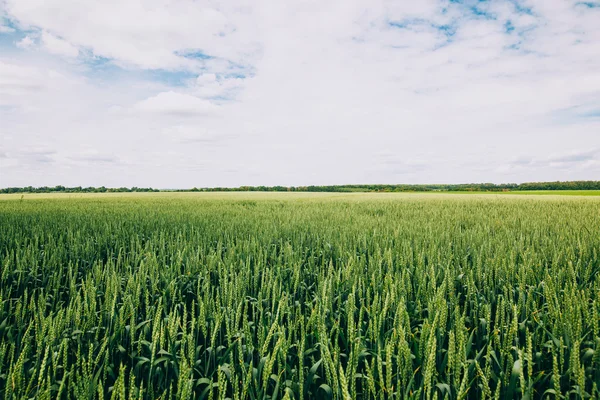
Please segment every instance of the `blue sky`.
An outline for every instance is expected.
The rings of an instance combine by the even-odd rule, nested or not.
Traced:
[[[263,1],[121,0],[117,2],[62,0],[0,0],[0,186],[80,185],[177,187],[369,183],[514,182],[545,180],[600,179],[600,2],[553,0],[437,1]]]

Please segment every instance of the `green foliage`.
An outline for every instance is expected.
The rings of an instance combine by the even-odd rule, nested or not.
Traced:
[[[566,182],[539,182],[516,184],[475,183],[471,184],[382,184],[348,185],[310,186],[287,187],[283,186],[243,186],[235,188],[225,187],[181,189],[166,191],[187,192],[229,192],[233,191],[250,192],[373,192],[420,192],[443,191],[472,192],[507,192],[514,191],[518,192],[525,191],[533,192],[538,191],[596,191],[600,190],[600,181],[570,181]],[[80,187],[66,187],[62,186],[50,187],[41,187],[35,188],[30,186],[21,188],[15,187],[0,189],[0,193],[100,193],[113,192],[117,193],[130,192],[158,192],[158,189],[134,187],[130,188]]]
[[[11,187],[0,189],[0,193],[10,194],[11,193],[113,193],[136,192],[158,192],[158,189],[133,187],[129,188],[124,187],[118,188],[107,188],[103,186],[99,187],[66,187],[59,185],[60,186],[50,187],[45,186],[41,187],[34,187],[30,186],[24,187]]]
[[[273,197],[141,196],[0,201],[0,398],[173,399],[334,399],[599,398],[600,366],[600,200],[593,198],[453,197],[449,196],[385,197]]]

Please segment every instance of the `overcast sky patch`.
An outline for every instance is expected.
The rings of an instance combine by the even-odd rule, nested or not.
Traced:
[[[3,154],[0,186],[47,185],[189,187],[255,185],[298,185],[351,183],[440,183],[599,179],[598,150],[600,144],[600,5],[597,1],[532,0],[525,3],[511,0],[485,1],[424,0],[415,2],[376,0],[274,2],[237,0],[219,3],[193,0],[144,2],[125,0],[114,3],[68,0],[4,0],[0,2],[0,140]],[[52,143],[51,150],[37,148],[39,144]]]

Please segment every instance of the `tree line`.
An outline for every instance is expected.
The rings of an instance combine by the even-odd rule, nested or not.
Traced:
[[[513,183],[502,184],[484,183],[462,184],[380,184],[346,185],[290,186],[253,186],[198,188],[170,190],[161,190],[152,188],[124,187],[117,188],[95,187],[66,187],[61,185],[52,187],[45,186],[41,187],[10,187],[0,189],[0,193],[94,193],[117,192],[158,192],[162,191],[191,192],[238,191],[290,192],[419,192],[442,191],[489,192],[543,190],[600,190],[600,181],[557,181],[555,182],[533,182],[517,184]]]
[[[34,187],[30,186],[24,187],[9,187],[0,189],[0,193],[74,193],[95,193],[118,192],[158,192],[161,190],[150,188],[141,188],[135,187],[129,188],[125,187],[115,188],[107,188],[103,186],[99,187],[67,187],[60,185],[52,187],[45,186],[39,187]]]

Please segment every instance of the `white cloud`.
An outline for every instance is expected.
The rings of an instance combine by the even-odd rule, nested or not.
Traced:
[[[44,31],[41,35],[41,44],[43,45],[44,49],[53,54],[68,57],[77,57],[79,53],[78,49],[74,46],[67,42],[49,33]]]
[[[44,68],[35,67],[28,63],[16,62],[5,62],[0,59],[0,105],[9,106],[21,110],[27,110],[31,112],[42,109],[49,109],[56,106],[57,95],[70,92],[81,86],[81,79],[71,76],[67,76],[48,65]]]
[[[10,184],[91,184],[177,187],[258,184],[316,184],[320,183],[512,181],[598,178],[600,174],[598,155],[576,163],[566,160],[582,150],[600,146],[600,11],[557,0],[473,2],[375,0],[279,2],[236,0],[230,2],[149,0],[143,1],[8,0],[0,3],[12,24],[19,27],[20,48],[46,51],[9,50],[0,54],[0,125],[5,165],[11,165]],[[55,150],[52,166],[33,173],[19,167],[18,149],[33,143],[45,143]],[[92,166],[94,155],[128,161],[127,173],[113,173],[118,162]],[[89,154],[89,168],[78,154]]]
[[[160,114],[168,114],[178,116],[209,115],[216,113],[217,107],[208,101],[187,94],[179,93],[172,91],[167,91],[148,98],[139,102],[135,105],[135,109],[146,112]]]
[[[49,30],[70,43],[76,43],[88,47],[97,55],[116,59],[124,64],[146,68],[171,68],[188,67],[199,64],[175,53],[190,49],[200,49],[208,52],[214,56],[239,59],[240,55],[236,50],[224,45],[225,41],[220,35],[227,34],[237,36],[232,24],[221,11],[203,4],[188,0],[174,3],[160,0],[151,2],[125,1],[116,3],[112,2],[95,1],[83,3],[75,0],[8,0],[6,6],[8,13],[18,19],[24,26],[39,27]]]
[[[27,35],[17,42],[16,41],[16,46],[24,50],[41,49],[52,54],[68,58],[74,58],[78,56],[79,50],[74,46],[68,42],[46,31],[34,32]]]
[[[196,80],[196,86],[194,92],[199,96],[209,98],[221,97],[226,99],[235,95],[243,88],[245,79],[235,77],[231,78],[223,78],[217,77],[217,75],[213,73],[207,73],[198,76]]]
[[[496,170],[506,173],[521,173],[533,170],[538,172],[543,171],[550,171],[556,173],[556,171],[562,171],[568,173],[581,173],[597,171],[600,166],[600,150],[596,148],[585,150],[556,152],[550,155],[540,156],[529,156],[523,155],[515,158],[510,162],[501,166]]]
[[[196,125],[184,124],[179,124],[175,125],[169,126],[163,130],[163,134],[171,139],[176,143],[191,144],[198,143],[210,145],[221,142],[229,138],[229,136],[220,134],[202,127]]]
[[[33,38],[32,37],[28,35],[29,36],[26,36],[22,39],[16,43],[17,47],[24,49],[30,49],[34,47],[35,46],[35,42]]]

